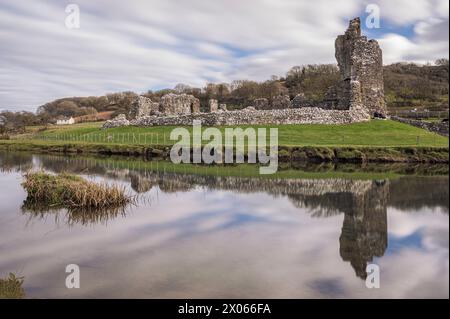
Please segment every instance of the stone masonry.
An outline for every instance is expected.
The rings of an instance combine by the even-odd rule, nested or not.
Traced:
[[[164,116],[147,116],[130,121],[130,125],[141,126],[160,126],[164,125],[185,126],[192,125],[194,120],[200,120],[202,124],[207,126],[230,125],[257,125],[272,124],[276,125],[281,124],[346,124],[370,120],[368,114],[359,109],[342,110],[327,110],[320,108],[278,109],[279,110],[257,110],[251,106],[245,109],[233,111],[221,111],[209,113],[186,114],[182,115]]]
[[[350,21],[349,26],[345,34],[337,37],[335,44],[335,54],[341,76],[341,82],[334,87],[330,88],[327,94],[327,101],[336,109],[347,109],[359,105],[366,108],[370,115],[377,113],[386,115],[386,106],[384,98],[384,94],[382,52],[376,40],[367,40],[367,37],[361,35],[360,19],[356,18]]]
[[[138,118],[144,116],[156,115],[159,114],[159,103],[154,102],[149,98],[142,96],[138,96],[135,101],[131,104],[131,106],[129,114],[129,118],[134,119],[134,118]]]
[[[118,114],[114,119],[106,121],[104,125],[103,124],[103,128],[113,128],[118,127],[131,125],[128,119],[126,118],[125,114]]]
[[[175,94],[172,93],[164,95],[161,99],[160,104],[160,110],[163,114],[168,115],[199,113],[200,111],[200,101],[192,95],[182,94]]]
[[[210,99],[208,102],[209,112],[214,112],[218,111],[219,107],[218,101],[215,99]]]

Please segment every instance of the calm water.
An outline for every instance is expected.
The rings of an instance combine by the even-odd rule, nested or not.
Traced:
[[[221,174],[207,176],[161,170],[157,165],[141,162],[12,153],[0,153],[0,278],[12,272],[24,277],[25,295],[30,298],[76,298],[81,297],[132,298],[343,298],[347,297],[376,298],[449,298],[449,196],[448,176],[383,178],[379,179],[314,178],[314,174],[303,178],[267,178],[228,176]],[[42,212],[30,211],[22,207],[26,194],[20,185],[23,171],[33,167],[41,167],[51,172],[71,171],[93,180],[124,184],[132,194],[140,193],[138,203],[124,212],[96,215],[70,214],[63,210]],[[65,288],[65,266],[73,262],[81,267],[81,289]],[[381,272],[381,288],[367,289],[365,283],[367,263],[377,263]]]

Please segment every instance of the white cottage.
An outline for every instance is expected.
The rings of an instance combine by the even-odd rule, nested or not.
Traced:
[[[58,119],[56,123],[58,125],[70,125],[75,123],[75,121],[73,117],[68,118]]]

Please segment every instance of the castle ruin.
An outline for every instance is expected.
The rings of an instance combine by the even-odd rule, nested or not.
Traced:
[[[299,94],[292,99],[287,95],[276,96],[270,102],[264,98],[255,99],[254,104],[241,110],[228,111],[225,105],[214,99],[208,102],[208,111],[204,113],[200,112],[200,101],[192,95],[171,93],[163,96],[158,104],[147,97],[139,96],[133,104],[128,115],[128,125],[145,126],[172,125],[192,125],[194,120],[199,120],[206,125],[277,124],[344,124],[356,122],[368,121],[372,117],[385,117],[387,112],[384,96],[382,52],[376,40],[368,40],[366,36],[361,36],[361,27],[359,17],[351,20],[345,34],[338,36],[335,42],[335,55],[340,72],[340,82],[329,88],[323,101],[317,102],[308,100],[303,94]],[[120,116],[117,120],[107,121],[103,127],[107,128],[125,125],[124,116]]]
[[[341,75],[341,81],[335,86],[330,88],[327,93],[326,101],[331,103],[331,108],[342,109],[347,109],[359,105],[367,109],[371,115],[377,114],[386,115],[386,106],[384,98],[383,68],[382,57],[382,52],[376,40],[367,40],[367,37],[361,35],[360,19],[356,18],[350,21],[349,26],[344,35],[338,36],[335,42],[335,55]]]

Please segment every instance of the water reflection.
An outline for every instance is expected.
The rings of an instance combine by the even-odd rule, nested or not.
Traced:
[[[33,155],[28,153],[18,152],[10,152],[0,151],[0,171],[6,173],[16,171],[24,172],[33,167]]]
[[[29,221],[33,220],[44,220],[52,216],[54,217],[55,223],[59,224],[59,220],[61,220],[69,226],[77,224],[85,226],[99,224],[107,224],[108,221],[120,216],[124,217],[126,214],[125,208],[119,207],[103,209],[104,208],[98,209],[74,208],[69,209],[61,208],[54,208],[47,206],[37,205],[25,200],[21,208],[22,212],[29,216]],[[60,215],[64,215],[63,219]]]
[[[168,195],[183,193],[190,194],[201,188],[207,192],[229,192],[242,195],[247,194],[264,194],[272,197],[274,203],[282,204],[281,199],[292,204],[299,214],[298,220],[303,212],[307,212],[312,219],[333,220],[342,216],[339,220],[341,225],[338,240],[338,252],[340,256],[356,277],[362,279],[366,278],[366,265],[386,254],[391,241],[397,246],[397,235],[390,239],[388,235],[388,208],[399,210],[405,212],[415,212],[430,208],[434,210],[439,209],[448,214],[449,203],[448,192],[448,176],[432,176],[426,177],[408,176],[392,178],[363,179],[355,178],[336,178],[331,173],[329,178],[283,178],[276,176],[269,178],[259,178],[254,176],[211,175],[193,171],[185,172],[173,172],[162,164],[133,161],[118,162],[107,159],[66,157],[49,155],[27,156],[17,161],[17,155],[4,157],[0,152],[0,163],[11,169],[24,170],[34,166],[55,172],[63,171],[86,175],[127,184],[137,193],[146,195],[161,192]],[[42,220],[50,215],[56,217],[65,214],[64,222],[73,225],[93,225],[124,216],[125,212],[106,212],[102,214],[91,214],[86,212],[77,214],[69,214],[65,211],[26,210],[25,214],[32,220]],[[243,219],[225,223],[228,226],[212,227],[209,232],[218,232],[237,223],[250,222],[264,222],[262,216],[251,220],[241,214],[236,217]],[[325,280],[309,284],[316,290],[322,291],[341,284]],[[203,204],[199,202],[195,208],[200,210]],[[439,245],[447,248],[448,259],[448,242]],[[180,204],[186,203],[186,209],[190,204],[186,201]],[[18,165],[13,166],[15,157]],[[157,231],[151,226],[150,232]],[[280,206],[280,214],[284,206]],[[179,238],[183,243],[183,236]],[[408,241],[416,240],[412,237]],[[268,206],[273,205],[267,201]]]

